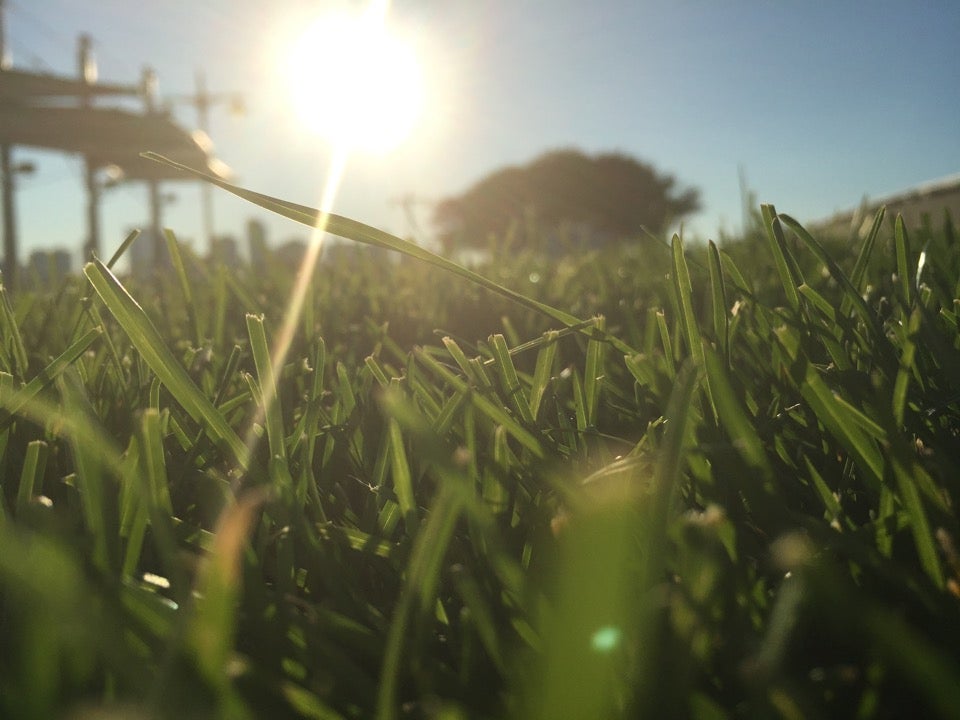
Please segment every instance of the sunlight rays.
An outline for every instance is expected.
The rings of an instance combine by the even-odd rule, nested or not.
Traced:
[[[319,202],[320,217],[314,227],[279,331],[275,337],[271,361],[277,375],[281,372],[297,330],[309,285],[322,252],[324,235],[351,153],[361,151],[384,153],[395,147],[409,135],[418,118],[423,97],[419,65],[411,49],[387,31],[386,22],[390,0],[373,0],[362,14],[331,14],[319,18],[305,29],[289,50],[284,67],[294,110],[303,124],[329,143],[330,156]],[[263,413],[276,401],[276,387],[262,387]],[[263,419],[259,415],[244,438],[250,451],[258,441],[256,426]]]

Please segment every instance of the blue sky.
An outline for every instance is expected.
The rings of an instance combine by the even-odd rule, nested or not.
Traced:
[[[660,0],[394,0],[390,22],[417,50],[423,63],[427,97],[422,120],[406,144],[384,157],[352,155],[334,210],[404,235],[411,229],[395,199],[405,193],[432,200],[458,193],[496,167],[523,162],[550,148],[577,146],[589,151],[622,150],[701,190],[704,211],[687,221],[687,234],[702,239],[737,230],[742,222],[738,167],[759,199],[807,221],[856,205],[863,196],[877,197],[960,171],[960,47],[960,2],[951,1],[847,2]],[[191,93],[196,69],[204,70],[210,90],[243,92],[249,112],[233,118],[225,108],[212,111],[211,133],[219,156],[233,168],[240,184],[305,204],[318,204],[330,150],[293,117],[277,71],[276,56],[307,19],[343,2],[286,0],[158,0],[150,4],[118,0],[7,0],[7,40],[15,68],[67,74],[75,73],[76,36],[83,31],[93,36],[101,81],[136,83],[145,64],[158,70],[161,96]],[[21,180],[17,203],[23,256],[38,248],[79,248],[85,231],[80,159],[18,149],[14,158],[35,160],[38,172]],[[146,189],[132,185],[107,191],[103,205],[103,253],[113,250],[129,229],[146,223]],[[216,191],[216,230],[239,235],[250,217],[266,219],[273,243],[305,234],[298,227]],[[203,250],[197,185],[171,182],[178,199],[166,211],[165,224]],[[181,105],[175,113],[185,126],[194,126],[194,110]],[[429,228],[427,207],[417,207],[420,225]]]

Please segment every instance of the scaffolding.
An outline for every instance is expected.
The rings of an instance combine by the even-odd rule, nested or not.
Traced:
[[[83,256],[100,255],[99,201],[103,185],[97,173],[108,168],[113,182],[141,181],[147,184],[149,213],[148,231],[153,244],[151,255],[155,264],[162,256],[162,198],[159,187],[162,181],[189,179],[175,169],[143,159],[140,153],[149,150],[223,179],[230,173],[225,165],[210,154],[210,143],[205,133],[191,133],[174,122],[169,113],[158,105],[157,77],[153,70],[145,67],[139,85],[98,83],[91,39],[81,35],[78,46],[76,78],[13,70],[5,59],[0,62],[0,189],[3,219],[3,284],[8,288],[16,288],[19,260],[14,194],[17,169],[10,160],[14,145],[81,155],[84,162],[84,181],[87,197],[87,230]],[[100,97],[137,98],[144,104],[141,113],[115,107],[98,107],[95,102]],[[205,126],[210,95],[200,85],[196,101]],[[3,0],[0,0],[0,58],[6,58]],[[212,233],[208,202],[205,198],[203,211],[206,232]]]

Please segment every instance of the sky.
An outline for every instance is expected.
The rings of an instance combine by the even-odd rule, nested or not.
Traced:
[[[758,200],[810,222],[876,198],[960,171],[960,3],[950,0],[808,2],[787,0],[395,0],[389,9],[388,27],[414,50],[422,70],[423,103],[420,118],[405,142],[386,154],[351,152],[332,210],[401,235],[430,238],[430,203],[460,193],[492,170],[526,162],[549,149],[575,147],[591,152],[622,151],[701,191],[702,211],[685,221],[684,236],[704,240],[738,232],[742,221],[741,173]],[[101,82],[136,84],[145,64],[158,72],[161,99],[191,94],[198,69],[212,92],[243,94],[247,113],[234,117],[226,104],[212,108],[210,130],[217,156],[231,167],[238,184],[303,204],[318,206],[334,149],[295,113],[281,59],[310,20],[335,8],[364,6],[364,2],[288,0],[5,0],[6,47],[15,69],[75,76],[78,34],[91,34]],[[67,248],[79,255],[86,229],[80,158],[16,147],[13,160],[32,160],[37,172],[18,179],[16,202],[22,257],[37,249]],[[148,215],[145,186],[132,183],[105,191],[102,205],[103,253],[112,252],[131,228],[145,226]],[[307,235],[302,228],[215,190],[215,231],[243,238],[249,218],[265,220],[271,245]],[[206,251],[197,183],[166,183],[175,200],[165,207],[164,224],[201,252]],[[174,104],[174,117],[187,128],[196,127],[195,109]],[[415,197],[410,218],[398,200]]]

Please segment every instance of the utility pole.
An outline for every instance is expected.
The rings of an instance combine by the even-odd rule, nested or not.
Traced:
[[[209,107],[212,99],[207,92],[204,73],[198,69],[195,78],[195,105],[197,112],[199,129],[209,136]],[[208,249],[212,251],[214,242],[213,229],[213,204],[212,189],[208,182],[201,182],[201,209],[203,229]]]
[[[85,244],[82,262],[87,262],[91,257],[100,255],[100,230],[99,211],[100,189],[96,175],[97,168],[92,159],[84,155],[84,180],[87,193],[87,220],[88,236]],[[91,86],[97,81],[97,70],[92,51],[92,38],[85,34],[80,36],[78,46],[78,75],[80,84],[79,103],[82,108],[87,109],[92,106]]]
[[[242,114],[244,110],[244,102],[242,96],[238,93],[209,93],[207,88],[205,75],[202,70],[197,70],[195,77],[195,91],[193,95],[171,97],[170,102],[181,103],[193,106],[197,113],[198,129],[209,137],[209,111],[212,105],[227,103],[234,114]],[[203,230],[208,248],[212,250],[214,237],[213,198],[211,185],[206,182],[201,182],[201,206]]]
[[[4,142],[0,147],[0,192],[2,196],[3,234],[4,262],[3,267],[3,282],[8,288],[15,289],[17,285],[18,265],[18,254],[14,202],[14,175],[11,162],[12,146]],[[5,12],[5,0],[0,0],[0,71],[5,70],[9,67],[6,39]]]
[[[152,261],[154,269],[158,267],[163,256],[163,248],[160,189],[158,180],[150,178],[147,182],[150,217],[150,230],[152,245]],[[144,67],[142,75],[142,90],[145,103],[145,111],[148,116],[157,114],[158,79],[154,70],[149,67]]]

